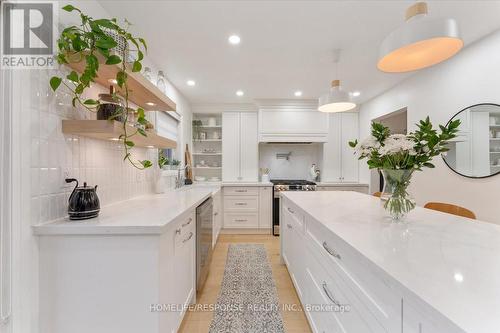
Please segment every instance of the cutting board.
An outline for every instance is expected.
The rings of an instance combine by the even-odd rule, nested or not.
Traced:
[[[192,159],[188,144],[186,144],[185,153],[185,165],[187,166],[186,171],[186,179],[188,179],[193,180],[192,163]]]

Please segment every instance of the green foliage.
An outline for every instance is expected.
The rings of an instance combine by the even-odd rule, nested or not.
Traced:
[[[117,39],[125,41],[127,51],[137,51],[138,59],[132,63],[132,72],[141,71],[144,54],[147,50],[146,41],[142,38],[133,36],[128,30],[130,23],[125,19],[125,27],[118,25],[116,19],[95,19],[85,14],[79,9],[70,4],[61,8],[68,12],[75,12],[79,15],[81,24],[67,27],[63,29],[57,41],[58,53],[56,58],[59,64],[85,61],[85,66],[82,73],[72,72],[64,78],[55,76],[50,79],[50,86],[55,92],[62,84],[72,93],[72,103],[73,107],[81,106],[90,111],[95,112],[99,106],[99,101],[92,99],[82,99],[83,93],[97,77],[97,73],[99,69],[99,57],[103,58],[105,65],[117,65],[121,68],[117,73],[115,78],[125,100],[125,110],[129,110],[129,90],[127,84],[127,66],[125,56],[125,50],[120,50],[121,54],[115,53],[113,49],[118,45],[117,41],[109,35],[110,32],[117,35]],[[128,160],[135,168],[144,169],[152,166],[151,162],[146,160],[133,162],[130,151],[135,145],[131,138],[136,134],[147,136],[146,132],[140,129],[130,134],[125,121],[123,125],[124,134],[120,136],[125,151],[124,161]],[[143,109],[139,108],[138,123],[145,125],[147,121]],[[129,116],[125,113],[126,121]]]
[[[164,166],[165,166],[169,164],[169,162],[168,158],[164,156],[162,151],[160,148],[158,151],[158,165],[161,170]]]
[[[460,120],[450,121],[446,126],[440,125],[438,130],[434,128],[429,117],[416,124],[417,130],[406,135],[391,135],[389,128],[379,123],[372,123],[371,137],[360,143],[357,140],[349,142],[350,147],[356,148],[360,160],[366,158],[369,168],[388,169],[412,169],[421,171],[423,167],[432,168],[436,167],[431,162],[434,157],[441,154],[445,154],[449,150],[447,146],[450,140],[456,137],[460,124]]]

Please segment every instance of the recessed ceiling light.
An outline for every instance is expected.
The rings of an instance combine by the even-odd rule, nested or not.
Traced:
[[[189,86],[195,86],[196,84],[197,83],[193,80],[189,80],[185,83]]]
[[[237,90],[239,91],[236,91],[236,95],[239,96],[243,96],[244,94],[245,93],[241,90]]]
[[[241,39],[238,35],[231,35],[228,39],[229,43],[233,45],[236,45],[240,43]]]
[[[352,91],[352,96],[355,97],[361,96],[359,95],[362,94],[358,91],[354,91],[353,93]]]
[[[117,84],[117,80],[115,79],[108,79],[108,82],[112,84]]]
[[[455,273],[454,275],[454,279],[458,282],[463,282],[464,278],[462,274],[460,273]]]
[[[294,96],[298,97],[302,96],[302,91],[295,91],[294,94]]]
[[[155,106],[156,104],[152,102],[147,102],[145,103],[149,106]]]

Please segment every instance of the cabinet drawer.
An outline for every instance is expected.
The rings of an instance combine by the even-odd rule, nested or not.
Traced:
[[[259,194],[259,188],[257,187],[234,187],[230,186],[232,187],[224,187],[224,195],[228,195],[233,196],[233,195],[252,196],[258,196]]]
[[[354,253],[352,249],[329,230],[319,223],[313,220],[306,220],[307,232],[307,242],[316,258],[321,262],[324,263],[323,267],[330,275],[338,277],[342,282],[361,302],[372,315],[390,332],[400,330],[401,324],[401,298],[399,294],[382,274],[384,273],[376,271],[374,265],[360,255]]]
[[[258,197],[236,196],[224,196],[224,211],[258,211]]]
[[[297,237],[304,237],[305,233],[305,226],[303,220],[299,219],[301,218],[296,214],[289,212],[291,211],[290,207],[288,207],[284,206],[283,215],[283,228],[289,228],[294,230],[297,235]]]
[[[387,332],[376,319],[359,301],[349,288],[346,288],[341,279],[328,273],[320,262],[313,257],[310,257],[308,263],[307,274],[306,278],[313,282],[311,286],[309,304],[314,306],[310,310],[313,318],[315,314],[319,321],[317,327],[320,332],[327,332],[378,333]],[[338,327],[341,329],[332,330],[331,327]],[[320,308],[314,309],[315,305]],[[317,314],[318,311],[323,313]]]
[[[224,216],[224,227],[229,228],[258,228],[258,213],[226,213]]]

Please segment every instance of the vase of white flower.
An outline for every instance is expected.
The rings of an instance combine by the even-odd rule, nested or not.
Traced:
[[[417,130],[408,134],[391,134],[389,128],[379,123],[372,123],[371,136],[360,143],[355,141],[348,144],[355,149],[360,159],[367,158],[367,163],[370,169],[376,168],[382,172],[384,179],[384,187],[381,198],[384,202],[384,207],[395,221],[401,221],[403,217],[415,207],[415,203],[409,195],[407,190],[414,171],[422,171],[423,167],[435,168],[431,162],[434,157],[448,151],[447,145],[450,139],[455,138],[460,124],[459,120],[451,121],[445,126],[439,126],[440,133],[434,129],[428,117],[417,124]]]
[[[414,209],[416,205],[414,200],[408,193],[407,189],[410,183],[414,169],[382,169],[381,172],[384,179],[384,186],[381,197],[384,202],[384,207],[389,213],[391,217],[394,221],[401,221],[407,213]]]

